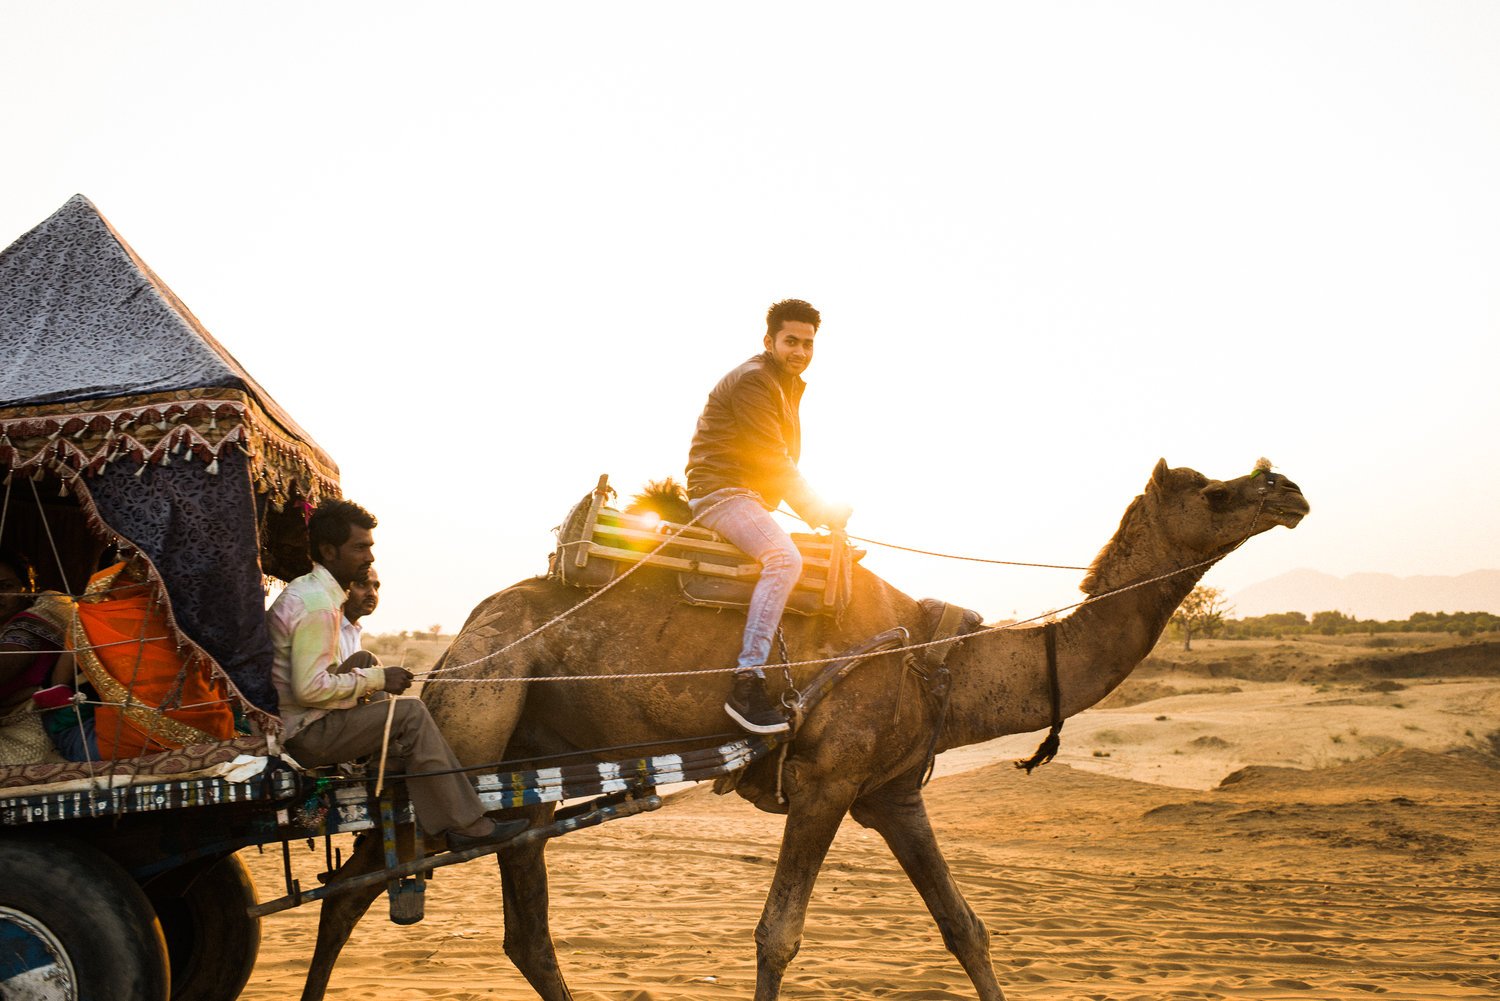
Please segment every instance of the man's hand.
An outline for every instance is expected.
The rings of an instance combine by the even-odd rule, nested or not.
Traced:
[[[348,673],[355,670],[381,667],[381,662],[374,654],[366,650],[360,650],[344,659],[341,663],[330,669],[330,673],[337,674]]]
[[[843,530],[852,512],[852,506],[845,504],[833,504],[826,507],[823,513],[823,523],[829,527],[835,529]]]
[[[393,695],[399,695],[407,690],[413,683],[413,673],[401,667],[386,667],[385,672],[385,684],[383,690]]]

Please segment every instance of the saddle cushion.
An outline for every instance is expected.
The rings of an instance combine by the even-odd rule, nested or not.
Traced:
[[[716,533],[698,526],[686,526],[647,516],[635,516],[604,506],[597,492],[585,496],[570,512],[558,531],[558,546],[549,559],[549,576],[575,587],[599,588],[641,562],[678,572],[680,594],[686,603],[716,607],[746,607],[760,572],[760,564]],[[847,604],[852,567],[865,553],[830,535],[793,533],[791,537],[803,555],[804,571],[788,602],[787,610],[807,615],[836,614]]]

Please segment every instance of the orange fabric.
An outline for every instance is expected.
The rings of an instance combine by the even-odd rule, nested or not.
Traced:
[[[149,585],[135,583],[125,572],[125,564],[118,564],[91,577],[89,594],[77,603],[77,622],[69,637],[69,647],[99,695],[95,724],[98,750],[102,759],[114,760],[236,737],[233,715],[225,688],[200,664],[185,665],[171,638],[169,625]],[[169,698],[174,708],[160,708]]]

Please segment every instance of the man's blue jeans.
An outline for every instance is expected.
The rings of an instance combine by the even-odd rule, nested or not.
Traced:
[[[718,533],[760,563],[762,569],[750,600],[742,646],[735,675],[765,677],[762,667],[769,658],[772,641],[789,597],[801,574],[803,564],[801,554],[787,532],[780,527],[765,508],[760,495],[747,489],[725,488],[690,502],[699,524]]]

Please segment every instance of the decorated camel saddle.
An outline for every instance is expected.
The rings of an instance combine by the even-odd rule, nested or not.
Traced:
[[[676,571],[682,600],[690,604],[723,608],[745,608],[761,570],[759,563],[713,531],[691,524],[684,497],[674,496],[675,483],[664,492],[649,493],[624,512],[607,504],[614,492],[603,475],[594,490],[575,505],[557,531],[558,545],[549,558],[549,576],[574,587],[599,588],[642,563]],[[803,573],[788,602],[787,611],[805,615],[838,615],[849,601],[852,566],[866,554],[850,545],[841,531],[791,534],[803,557]]]

